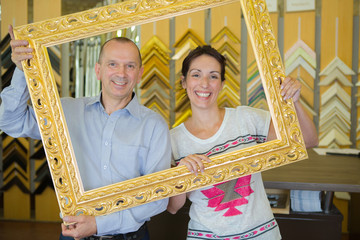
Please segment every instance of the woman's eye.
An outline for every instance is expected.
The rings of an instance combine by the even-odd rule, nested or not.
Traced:
[[[193,75],[191,76],[196,78],[200,76],[199,74],[191,74]]]
[[[212,75],[211,78],[212,79],[218,79],[220,78],[216,75]]]

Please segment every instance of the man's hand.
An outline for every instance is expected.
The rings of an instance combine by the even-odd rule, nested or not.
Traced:
[[[67,223],[72,223],[69,225],[65,225],[63,222],[61,225],[62,229],[62,233],[64,236],[68,236],[73,237],[76,239],[84,238],[93,235],[97,233],[97,229],[95,217],[93,216],[82,215],[80,216],[64,216],[63,221]]]
[[[33,49],[26,46],[30,45],[29,44],[28,41],[24,40],[15,40],[13,29],[12,25],[9,25],[9,27],[8,31],[10,35],[11,39],[10,43],[12,52],[11,59],[16,65],[18,69],[22,70],[23,72],[23,68],[21,63],[23,60],[27,60],[33,58],[33,55],[31,54],[33,51]]]

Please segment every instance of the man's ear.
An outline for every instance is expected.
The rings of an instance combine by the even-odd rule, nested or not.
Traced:
[[[100,64],[97,62],[96,61],[95,68],[95,72],[98,80],[102,80],[100,78]]]
[[[186,89],[186,78],[183,76],[181,76],[181,84],[184,89]]]
[[[139,70],[138,79],[137,80],[137,84],[139,84],[142,78],[142,77],[144,70],[144,66],[141,66]]]

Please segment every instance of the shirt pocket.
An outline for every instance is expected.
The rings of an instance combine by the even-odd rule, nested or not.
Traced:
[[[147,147],[131,145],[119,145],[114,147],[111,158],[110,167],[111,169],[112,179],[114,183],[131,179],[141,176],[143,174],[145,166],[148,149]]]

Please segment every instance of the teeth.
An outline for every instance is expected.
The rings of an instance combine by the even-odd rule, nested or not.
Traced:
[[[122,85],[120,86],[127,84],[124,82],[118,82],[114,81],[115,84],[120,85]]]
[[[113,76],[110,80],[117,85],[121,86],[126,85],[128,81],[127,80],[127,79],[123,77]]]
[[[210,96],[210,93],[202,93],[196,92],[197,95],[201,97],[206,97]]]

